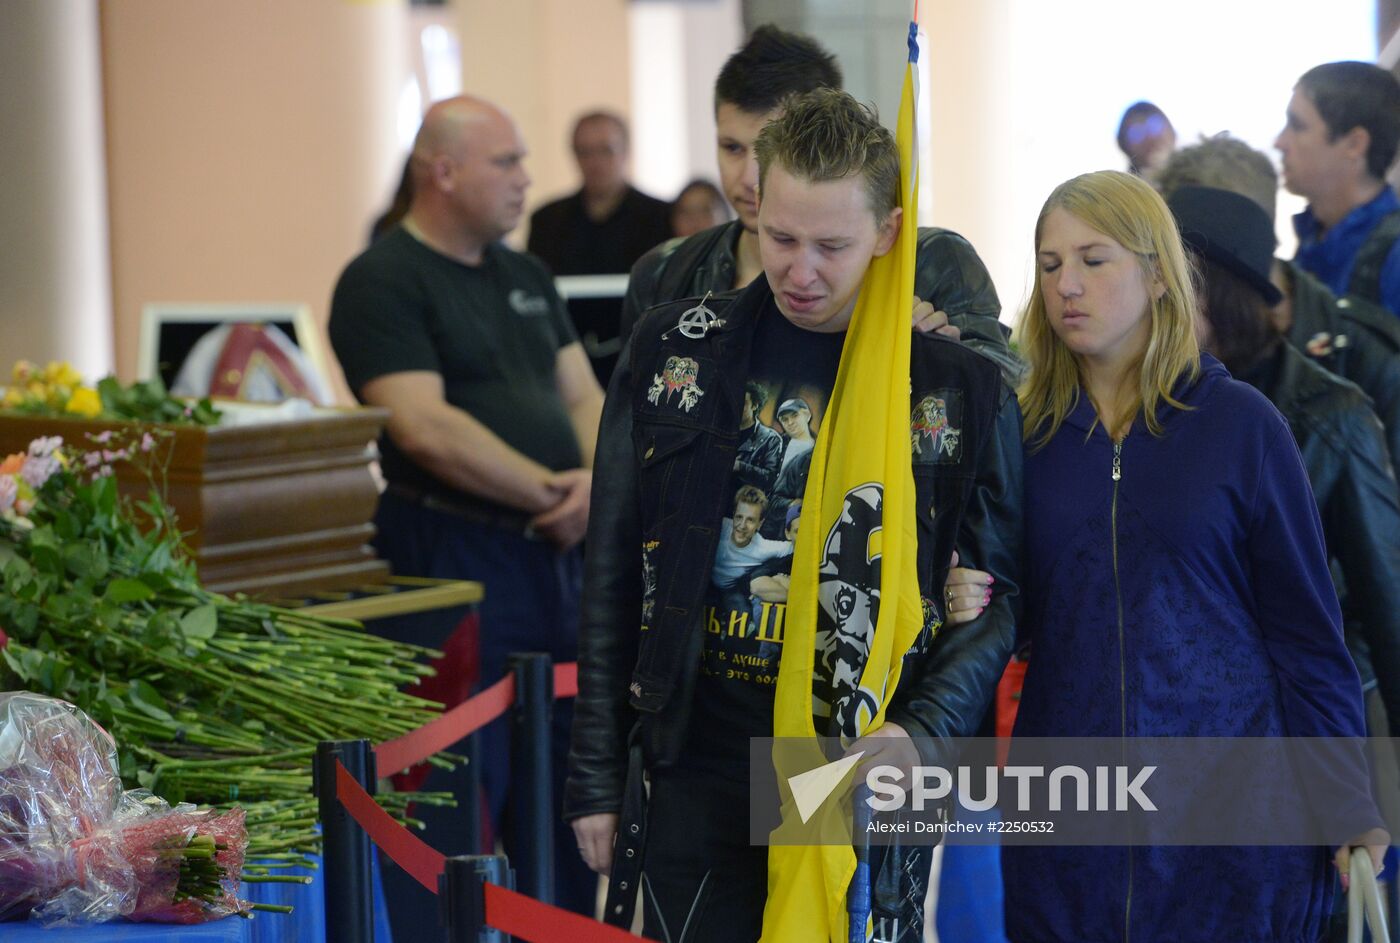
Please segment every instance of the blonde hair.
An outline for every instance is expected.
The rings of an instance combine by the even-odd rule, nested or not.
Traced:
[[[1156,300],[1149,297],[1150,332],[1146,348],[1129,369],[1129,381],[1136,393],[1121,415],[1107,418],[1110,430],[1128,424],[1141,410],[1150,433],[1159,436],[1163,430],[1155,412],[1162,402],[1177,408],[1188,408],[1170,395],[1173,385],[1186,373],[1193,381],[1200,372],[1200,356],[1193,325],[1197,308],[1191,266],[1183,248],[1174,218],[1159,194],[1139,177],[1116,171],[1103,171],[1077,176],[1056,188],[1045,203],[1035,226],[1035,245],[1038,252],[1045,220],[1054,209],[1063,209],[1088,226],[1110,238],[1138,257],[1145,280],[1154,281],[1164,289]],[[1024,415],[1024,438],[1038,437],[1033,446],[1043,448],[1076,405],[1081,394],[1082,369],[1079,361],[1056,335],[1047,316],[1037,263],[1033,291],[1017,325],[1017,340],[1030,368],[1018,394]]]
[[[820,88],[785,99],[782,114],[764,127],[755,140],[754,150],[759,170],[760,195],[770,167],[777,164],[798,179],[814,183],[841,179],[857,174],[863,175],[870,206],[878,222],[886,219],[900,204],[900,158],[893,135],[879,121],[875,112],[844,91],[828,88]]]

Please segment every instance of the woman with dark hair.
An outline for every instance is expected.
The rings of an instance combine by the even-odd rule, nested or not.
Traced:
[[[1071,179],[1050,194],[1034,229],[1038,282],[1017,329],[1030,371],[1020,390],[1026,443],[1024,639],[1033,647],[1013,737],[1112,738],[1127,746],[1134,738],[1361,737],[1364,733],[1359,682],[1344,645],[1317,512],[1287,424],[1257,391],[1231,378],[1219,361],[1199,352],[1194,329],[1198,305],[1177,227],[1163,199],[1145,182],[1126,173],[1100,172]],[[1003,848],[1008,936],[1014,941],[1317,941],[1331,903],[1330,850],[1319,847],[1177,847],[1137,844],[1112,847],[1020,845]],[[1388,840],[1367,789],[1359,744],[1341,738],[1337,779],[1325,810],[1328,832],[1346,831],[1335,862],[1345,866],[1352,847],[1366,846],[1377,866]],[[1199,794],[1215,768],[1192,769],[1190,788]]]
[[[1322,368],[1282,339],[1269,310],[1282,299],[1270,278],[1274,237],[1268,215],[1250,199],[1227,190],[1187,185],[1174,191],[1168,201],[1201,274],[1201,316],[1196,325],[1201,345],[1220,359],[1233,375],[1262,392],[1284,416],[1296,440],[1315,496],[1338,584],[1348,645],[1366,677],[1374,676],[1391,730],[1400,730],[1400,502],[1380,423],[1363,391]]]
[[[672,205],[671,220],[674,237],[687,237],[727,222],[730,218],[728,206],[720,190],[712,183],[703,179],[694,179],[682,189]]]

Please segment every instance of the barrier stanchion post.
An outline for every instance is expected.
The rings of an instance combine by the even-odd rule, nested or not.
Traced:
[[[505,932],[488,926],[486,921],[484,884],[489,883],[514,889],[513,875],[505,855],[471,855],[447,858],[443,875],[439,879],[439,907],[449,943],[509,943],[510,937]]]
[[[521,892],[550,905],[554,902],[553,847],[553,807],[551,761],[552,737],[553,670],[549,655],[537,653],[508,655],[508,664],[516,678],[516,701],[511,720],[511,784],[510,847]]]
[[[473,856],[483,852],[482,824],[483,809],[482,796],[480,736],[476,732],[468,736],[465,749],[466,771],[466,838],[468,852]]]
[[[369,838],[336,798],[336,765],[337,759],[366,791],[373,794],[376,780],[374,757],[369,740],[343,741],[323,741],[318,744],[313,770],[313,785],[317,796],[322,829],[323,859],[322,875],[326,909],[326,943],[374,943],[371,863]]]

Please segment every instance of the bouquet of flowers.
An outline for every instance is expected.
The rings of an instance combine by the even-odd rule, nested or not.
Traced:
[[[213,425],[219,422],[220,414],[207,398],[189,402],[170,396],[160,378],[124,385],[114,377],[103,378],[94,386],[85,385],[81,376],[68,362],[51,361],[43,369],[26,360],[19,360],[12,369],[11,384],[0,398],[0,408],[29,415],[78,417],[90,419],[123,420],[163,423]]]
[[[200,585],[172,514],[155,489],[137,506],[119,496],[112,465],[119,462],[152,463],[165,429],[138,426],[125,433],[90,433],[86,448],[47,436],[0,463],[0,689],[25,689],[71,702],[116,736],[118,771],[127,788],[146,788],[173,802],[196,802],[222,807],[236,800],[246,814],[249,857],[258,860],[243,880],[293,880],[258,871],[294,866],[319,849],[309,769],[317,741],[366,737],[378,743],[408,732],[436,716],[441,706],[401,691],[433,671],[420,661],[440,653],[375,637],[354,622],[312,615],[209,592]],[[377,798],[390,812],[406,822],[410,802],[451,804],[450,797],[387,792]]]
[[[46,925],[74,925],[102,922],[117,918],[187,924],[207,921],[256,908],[237,899],[246,839],[241,809],[218,814],[189,805],[172,808],[145,790],[122,792],[114,741],[103,729],[69,703],[27,692],[0,693],[0,920],[30,916]]]

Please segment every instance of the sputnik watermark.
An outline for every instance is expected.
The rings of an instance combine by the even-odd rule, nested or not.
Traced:
[[[864,835],[872,843],[895,844],[922,833],[930,841],[948,840],[964,844],[1235,846],[1290,845],[1336,846],[1357,834],[1357,822],[1375,818],[1367,767],[1369,756],[1400,756],[1400,742],[1346,738],[1271,738],[1099,737],[943,740],[914,740],[922,764],[910,768],[883,764],[857,744],[797,738],[756,739],[751,742],[750,841],[756,845],[846,844]],[[1388,802],[1400,808],[1400,795],[1387,791]]]
[[[985,767],[980,799],[973,794],[975,774],[971,766],[958,766],[954,772],[939,766],[918,766],[912,772],[910,789],[902,785],[906,773],[895,766],[872,767],[864,779],[871,794],[864,800],[876,812],[891,812],[909,809],[920,812],[951,797],[956,787],[958,807],[977,813],[1008,805],[1000,801],[1002,780],[1015,780],[1015,811],[1023,813],[1045,808],[1055,813],[1067,809],[1080,812],[1133,811],[1157,812],[1157,807],[1143,789],[1157,767],[1148,765],[1134,771],[1128,766],[1096,766],[1090,771],[1077,766],[1056,766],[1048,772],[1041,766]],[[1045,792],[1033,797],[1033,786],[1043,784]],[[1065,792],[1069,792],[1074,803],[1065,804]]]

